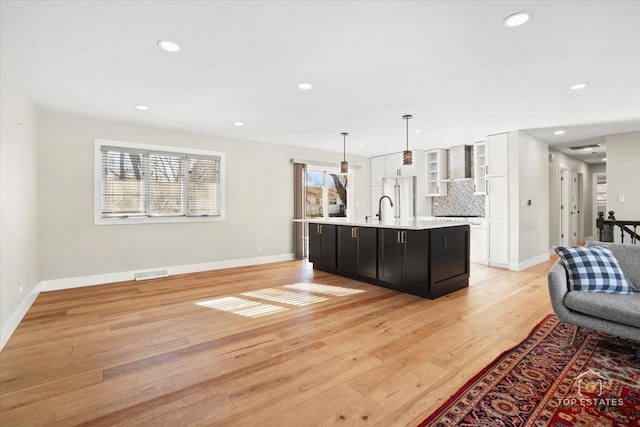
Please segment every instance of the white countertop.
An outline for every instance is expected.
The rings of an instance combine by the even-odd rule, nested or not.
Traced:
[[[321,219],[294,219],[293,222],[298,222],[320,224],[330,224],[363,227],[388,228],[397,229],[420,230],[428,229],[449,227],[469,225],[469,223],[465,221],[421,220],[421,219],[405,221],[387,221],[387,220],[380,222],[376,220],[369,222],[354,220],[349,220],[346,218],[332,218],[327,220]]]

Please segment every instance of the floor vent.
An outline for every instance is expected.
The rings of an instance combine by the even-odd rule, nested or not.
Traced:
[[[161,270],[157,270],[140,272],[136,272],[135,275],[135,280],[137,281],[151,279],[164,277],[168,277],[168,272],[165,268]]]

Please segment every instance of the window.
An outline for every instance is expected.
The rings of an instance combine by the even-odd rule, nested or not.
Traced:
[[[172,222],[214,220],[224,220],[224,153],[199,150],[190,150],[110,141],[96,140],[95,179],[95,224],[143,223],[148,222]]]

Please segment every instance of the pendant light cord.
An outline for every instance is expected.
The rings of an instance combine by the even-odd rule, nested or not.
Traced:
[[[407,116],[405,116],[406,124],[406,147],[407,151],[409,150],[408,141],[408,125],[409,117]]]
[[[346,136],[350,135],[346,132],[342,132],[341,134],[343,137],[343,161],[346,161]]]

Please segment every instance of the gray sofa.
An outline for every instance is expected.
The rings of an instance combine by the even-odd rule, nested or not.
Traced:
[[[587,242],[587,247],[598,245],[605,245],[609,247],[616,258],[622,270],[626,280],[633,294],[616,294],[589,292],[574,290],[569,290],[567,272],[562,260],[558,259],[548,273],[548,282],[550,297],[553,309],[561,322],[577,325],[571,344],[573,345],[580,327],[586,328],[634,340],[640,341],[640,245],[606,243],[602,242]]]

